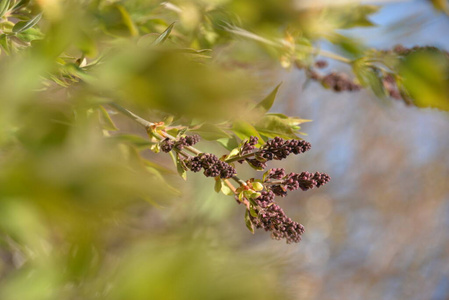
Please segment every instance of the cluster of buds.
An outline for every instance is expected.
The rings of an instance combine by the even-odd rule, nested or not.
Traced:
[[[256,228],[262,228],[266,231],[270,231],[272,238],[278,240],[285,239],[287,243],[297,243],[301,240],[301,236],[305,230],[303,225],[293,221],[286,216],[282,208],[274,202],[274,193],[270,191],[263,191],[259,197],[254,200],[257,208],[257,214],[249,214],[249,218]]]
[[[256,148],[258,141],[257,137],[252,136],[244,142],[240,149],[240,156],[245,156],[244,160],[239,158],[238,162],[241,163],[246,162],[257,170],[262,170],[267,167],[266,162],[272,160],[281,160],[287,158],[287,156],[293,153],[295,155],[303,153],[311,149],[311,144],[303,140],[297,140],[293,139],[289,140],[285,140],[279,137],[275,137],[274,139],[267,141],[261,148]]]
[[[185,152],[184,148],[195,144],[200,140],[198,135],[162,139],[159,145],[162,152],[169,152],[173,150],[177,153],[178,161],[182,168],[194,172],[199,172],[203,170],[203,174],[207,177],[214,177],[219,186],[218,192],[223,179],[233,178],[241,184],[234,192],[235,198],[240,203],[244,203],[247,207],[245,221],[252,232],[256,228],[262,228],[266,231],[270,231],[273,238],[277,240],[285,239],[287,243],[294,243],[299,242],[304,231],[304,226],[287,217],[283,210],[274,200],[275,196],[283,197],[290,191],[299,189],[306,190],[321,186],[329,181],[330,177],[326,174],[317,172],[313,174],[307,172],[286,174],[285,169],[271,169],[265,173],[263,180],[250,179],[246,183],[235,177],[236,173],[233,162],[237,161],[241,163],[246,162],[260,170],[266,168],[266,162],[272,160],[281,160],[286,158],[291,154],[301,154],[311,149],[311,144],[305,141],[293,139],[287,140],[277,137],[258,147],[259,141],[258,137],[252,136],[231,152],[224,160],[220,160],[216,155],[208,153],[201,153],[193,148],[185,148],[196,155],[191,156]]]
[[[411,53],[424,50],[425,51],[434,51],[443,52],[448,58],[449,56],[449,52],[438,48],[434,46],[416,46],[409,48],[406,47],[402,45],[398,44],[399,45],[395,45],[392,49],[384,50],[381,51],[384,53],[394,53],[398,55],[405,56]]]
[[[344,73],[336,72],[332,72],[328,74],[323,75],[312,69],[307,70],[307,74],[311,79],[319,82],[325,87],[331,89],[336,92],[351,91],[358,91],[362,88],[360,84],[353,81],[355,80],[350,79],[348,75]]]
[[[248,181],[246,186],[237,189],[236,199],[240,203],[245,203],[247,207],[247,211],[245,219],[247,226],[252,232],[254,228],[262,228],[266,231],[270,231],[273,238],[278,240],[285,239],[287,243],[299,242],[304,231],[303,225],[293,221],[287,217],[282,209],[274,200],[275,196],[279,196],[283,197],[287,195],[287,190],[295,190],[299,189],[306,190],[319,187],[329,182],[330,178],[327,174],[317,172],[315,173],[303,172],[299,174],[295,173],[286,174],[283,168],[269,169],[264,175],[262,180],[256,180],[252,179]],[[251,165],[260,167],[264,169],[268,160],[281,160],[286,158],[290,153],[299,154],[310,150],[311,146],[308,142],[301,140],[285,140],[279,137],[273,139],[268,141],[260,148],[256,148],[258,141],[257,137],[251,137],[242,143],[239,150],[239,156],[229,159],[232,161],[247,162]]]
[[[190,170],[194,172],[198,172],[204,169],[203,174],[207,177],[215,177],[219,176],[222,179],[226,179],[230,178],[236,174],[235,168],[225,162],[221,161],[218,157],[213,154],[207,153],[203,153],[185,160],[185,164]]]
[[[317,172],[313,173],[306,172],[296,173],[292,173],[286,174],[283,168],[269,170],[264,177],[264,182],[266,185],[268,190],[271,190],[275,195],[283,197],[287,196],[287,190],[291,190],[289,191],[300,189],[304,191],[315,188],[318,188],[330,181],[330,176],[324,173]]]
[[[200,136],[196,134],[191,136],[179,137],[177,140],[173,140],[169,138],[166,138],[160,142],[160,148],[162,151],[167,153],[173,150],[174,147],[177,150],[181,150],[186,146],[192,146],[199,142],[200,138]]]

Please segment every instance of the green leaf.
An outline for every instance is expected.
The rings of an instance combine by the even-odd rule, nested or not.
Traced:
[[[115,131],[119,129],[116,127],[109,114],[103,106],[99,106],[98,109],[98,110],[100,113],[100,123],[102,124],[103,128],[110,131]]]
[[[172,150],[171,152],[169,152],[170,155],[176,168],[179,175],[185,180],[187,179],[186,169],[187,169],[184,163],[180,161],[179,156],[178,154],[175,155]]]
[[[177,157],[177,162],[176,160],[177,166],[177,170],[179,175],[185,180],[187,180],[187,174],[186,169],[187,169],[184,162],[183,161],[179,159],[179,154]]]
[[[153,45],[158,45],[164,43],[166,39],[167,39],[171,32],[174,26],[175,22],[174,22],[168,26],[166,30],[162,33],[161,34],[153,43]]]
[[[418,51],[408,55],[401,64],[399,68],[399,73],[402,78],[402,83],[406,90],[413,100],[414,104],[419,107],[431,107],[449,111],[449,80],[448,76],[449,64],[449,59],[443,53],[435,51]]]
[[[252,137],[250,136],[255,136],[259,138],[259,142],[258,145],[263,145],[264,141],[263,139],[256,128],[247,122],[245,121],[237,121],[233,123],[232,131],[242,140]]]
[[[15,24],[12,30],[15,33],[19,33],[24,31],[32,27],[37,24],[40,20],[42,16],[42,13],[40,13],[33,18],[27,21],[22,21]]]
[[[254,234],[254,225],[251,221],[248,211],[249,210],[245,210],[245,222],[246,226],[251,233]]]
[[[292,122],[288,118],[286,119],[280,117],[277,115],[272,114],[264,116],[259,122],[258,121],[255,125],[256,128],[260,133],[269,138],[273,138],[277,136],[289,139],[293,139],[297,138],[293,129],[290,123]]]
[[[1,34],[0,37],[0,45],[9,56],[10,53],[10,48],[8,43],[7,36],[5,34]]]
[[[8,10],[11,0],[1,0],[0,5],[0,18],[4,16],[4,15]]]
[[[235,137],[233,136],[229,138],[221,138],[216,140],[216,142],[217,142],[223,146],[225,148],[230,151],[235,148],[238,147],[238,143]]]
[[[274,102],[278,91],[282,83],[282,82],[275,87],[269,95],[265,97],[262,101],[257,104],[255,108],[257,109],[261,109],[265,112],[269,111],[272,106]]]
[[[254,190],[257,191],[262,191],[264,188],[263,184],[260,182],[253,182],[252,185]]]
[[[257,211],[252,207],[254,206],[250,206],[250,215],[255,218],[258,218],[258,214]]]
[[[232,136],[226,132],[221,128],[218,126],[213,124],[205,123],[198,128],[190,131],[197,133],[203,138],[207,140],[216,140],[222,138],[229,138]]]
[[[121,5],[118,5],[117,3],[116,7],[119,11],[122,17],[122,19],[129,31],[131,36],[136,36],[139,34],[138,30],[133,21],[127,10]]]
[[[353,71],[362,86],[371,88],[371,89],[377,97],[384,100],[387,96],[381,77],[378,70],[368,65],[367,64],[364,59],[358,59],[352,63]]]
[[[237,148],[232,149],[228,155],[227,154],[226,160],[227,160],[239,155],[240,151],[240,147],[235,147]]]
[[[226,195],[231,196],[235,195],[234,194],[234,193],[226,184],[222,184],[221,188],[221,192]]]
[[[222,190],[222,180],[218,177],[215,178],[215,182],[214,189],[217,194],[218,193]]]

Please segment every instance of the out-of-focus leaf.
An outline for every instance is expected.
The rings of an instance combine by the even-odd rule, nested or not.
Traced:
[[[10,48],[8,43],[7,36],[5,34],[1,34],[0,37],[0,45],[6,53],[7,54],[11,53],[10,52]]]
[[[0,18],[4,16],[4,15],[7,11],[9,7],[11,0],[2,0],[0,3]]]
[[[214,189],[216,193],[219,193],[221,191],[222,187],[223,183],[222,185],[222,180],[218,177],[215,178],[215,182]]]
[[[373,22],[369,20],[369,16],[377,12],[380,8],[380,6],[368,5],[359,5],[352,8],[346,13],[342,14],[341,23],[339,28],[344,28],[346,29],[356,27],[365,27],[376,26]]]
[[[362,86],[371,88],[371,89],[378,98],[383,99],[387,98],[387,92],[386,92],[381,78],[378,73],[378,70],[366,64],[365,59],[360,59],[355,61],[354,61],[352,65],[354,73]]]
[[[171,32],[173,28],[175,23],[171,23],[164,32],[160,34],[160,35],[153,43],[153,45],[158,45],[164,43],[166,39],[167,39]]]
[[[265,112],[269,111],[272,106],[274,102],[278,91],[282,83],[281,81],[274,89],[273,89],[267,97],[265,97],[262,101],[257,104],[255,108],[257,109],[261,109]]]
[[[116,127],[109,114],[103,106],[99,106],[98,109],[98,110],[100,114],[100,121],[104,129],[111,131],[115,131],[119,129]]]
[[[32,27],[37,24],[40,20],[42,16],[42,13],[40,13],[28,21],[22,21],[15,24],[12,30],[15,33],[19,33],[24,31]]]
[[[431,107],[449,111],[449,59],[442,53],[435,51],[418,51],[407,56],[401,63],[399,67],[399,74],[401,75],[403,85],[410,95],[417,107]]]
[[[430,0],[432,3],[433,7],[437,10],[443,11],[444,13],[449,14],[448,0]]]
[[[221,188],[221,192],[226,195],[229,196],[235,195],[234,194],[234,193],[226,184],[222,184]]]
[[[124,23],[127,27],[129,30],[131,36],[137,36],[139,32],[127,10],[121,5],[119,5],[117,4],[116,6],[120,13],[122,17]]]

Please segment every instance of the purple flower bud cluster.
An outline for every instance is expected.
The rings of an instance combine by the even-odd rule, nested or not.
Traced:
[[[436,51],[444,53],[445,55],[449,57],[449,52],[438,48],[434,46],[415,46],[411,48],[408,48],[402,45],[399,44],[394,46],[391,50],[384,50],[381,52],[386,53],[393,53],[404,56],[410,54],[410,53],[422,50],[432,51]]]
[[[196,134],[190,136],[180,137],[175,141],[168,138],[165,139],[160,142],[160,147],[162,151],[167,153],[171,151],[174,147],[178,150],[182,150],[185,146],[192,146],[199,142],[200,140],[200,136]]]
[[[236,174],[236,170],[230,165],[218,159],[218,157],[212,154],[208,153],[203,153],[191,158],[186,160],[186,165],[190,170],[194,172],[198,172],[204,169],[203,174],[207,177],[215,177],[220,176],[220,178],[225,179],[230,178]]]
[[[241,148],[241,154],[244,155],[249,153],[255,149],[255,145],[257,145],[259,140],[258,137],[252,136],[247,140],[246,140]]]
[[[281,181],[279,184],[267,185],[267,186],[275,195],[283,197],[287,196],[287,190],[291,190],[289,191],[300,189],[304,191],[315,188],[318,188],[330,181],[330,177],[328,174],[324,173],[317,172],[313,173],[305,172],[299,173],[292,173],[285,175],[284,169],[271,169],[265,179],[266,183]],[[273,178],[277,181],[272,181]]]
[[[274,202],[274,193],[270,191],[263,191],[259,197],[254,200],[259,208],[258,211],[258,216],[256,217],[250,215],[250,219],[256,228],[262,228],[266,231],[270,231],[272,238],[277,240],[286,239],[287,244],[293,243],[297,243],[301,240],[301,236],[305,230],[303,225],[293,221],[286,216],[282,208]]]
[[[317,81],[321,83],[324,87],[329,88],[336,92],[349,91],[359,91],[362,87],[349,78],[346,74],[342,73],[334,72],[324,75],[322,75],[311,69],[307,69],[307,73],[310,78]]]
[[[275,137],[275,138],[266,142],[261,148],[258,154],[261,158],[268,160],[281,160],[287,157],[291,153],[298,154],[303,153],[311,149],[311,144],[303,140],[285,140],[279,137]]]

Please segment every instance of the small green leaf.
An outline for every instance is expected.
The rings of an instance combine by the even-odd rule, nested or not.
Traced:
[[[166,39],[167,39],[171,32],[174,26],[175,22],[174,22],[168,26],[166,30],[162,33],[160,35],[153,43],[153,45],[158,45],[164,43]]]
[[[252,185],[254,190],[257,191],[262,191],[264,188],[263,184],[259,182],[253,182]]]
[[[99,106],[98,109],[98,110],[100,113],[100,123],[102,124],[103,128],[110,131],[115,131],[119,129],[116,127],[109,114],[103,106]]]
[[[40,20],[42,16],[42,13],[40,13],[33,18],[27,21],[22,21],[15,24],[12,30],[15,33],[19,33],[24,31],[32,27],[37,24]]]
[[[246,226],[250,232],[254,234],[254,225],[251,221],[250,216],[248,212],[248,210],[246,210],[245,213],[245,222]]]
[[[250,215],[255,218],[258,218],[258,214],[257,211],[252,207],[254,206],[250,206]]]
[[[228,155],[227,155],[226,159],[230,159],[239,155],[240,154],[240,150],[238,146],[237,148],[232,149]]]
[[[244,191],[241,191],[238,196],[239,201],[242,202],[243,202],[244,198]]]
[[[216,193],[219,193],[222,189],[222,181],[219,177],[215,177],[215,182],[214,189]]]
[[[269,111],[269,110],[272,106],[274,102],[278,91],[282,83],[282,82],[275,87],[269,95],[265,97],[262,101],[257,104],[255,108],[258,109],[260,108],[261,109],[265,112]]]
[[[226,195],[230,196],[234,195],[234,193],[226,184],[222,184],[221,188],[221,192]]]
[[[179,159],[179,155],[178,154],[176,162],[178,174],[185,180],[187,180],[187,174],[186,169],[187,169],[184,162],[183,161]]]

